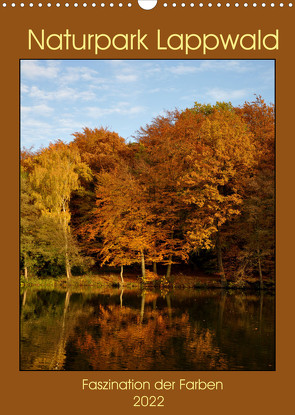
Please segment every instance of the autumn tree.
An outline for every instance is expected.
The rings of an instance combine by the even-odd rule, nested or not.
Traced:
[[[164,245],[168,266],[172,261],[172,256],[187,260],[190,252],[202,248],[207,249],[218,242],[219,228],[234,215],[238,214],[242,197],[239,191],[239,181],[253,165],[253,146],[251,140],[251,135],[246,125],[236,113],[231,105],[221,103],[214,106],[202,106],[198,104],[191,110],[169,112],[166,117],[157,117],[152,124],[139,132],[139,143],[143,147],[141,151],[145,160],[145,179],[151,195],[150,201],[151,209],[157,217],[158,226],[166,231],[169,236]],[[222,267],[221,254],[218,248],[219,264]],[[223,282],[225,278],[221,267],[220,272]],[[217,235],[214,242],[213,235]]]
[[[145,261],[146,257],[150,260],[160,256],[156,253],[155,244],[155,234],[156,230],[154,224],[155,219],[146,202],[145,193],[139,182],[130,170],[129,166],[122,164],[113,170],[108,172],[102,172],[97,176],[96,203],[96,207],[92,214],[91,222],[84,228],[89,240],[91,240],[101,237],[103,242],[102,249],[98,246],[92,248],[92,251],[97,253],[102,265],[106,263],[113,266],[121,265],[121,277],[123,282],[123,266],[135,263],[141,263],[142,274],[143,280],[145,277]]]
[[[209,157],[207,160],[206,165],[211,172],[210,187],[213,194],[213,203],[211,198],[209,210],[214,218],[214,224],[216,228],[215,239],[215,244],[217,255],[218,267],[222,282],[225,283],[225,274],[223,266],[221,245],[220,238],[220,232],[222,225],[232,219],[241,212],[241,206],[243,202],[243,184],[246,178],[252,175],[253,169],[255,162],[254,157],[255,149],[252,135],[244,121],[236,114],[231,104],[217,103],[215,107],[205,106],[206,118],[200,129],[200,137],[201,141],[209,151]],[[194,110],[198,112],[203,111],[203,107],[196,103]]]
[[[123,138],[116,133],[110,131],[106,128],[84,128],[82,132],[77,132],[73,134],[75,140],[69,145],[79,153],[82,162],[87,164],[91,171],[92,175],[91,180],[84,181],[82,177],[82,186],[73,192],[70,203],[71,221],[74,232],[78,237],[80,248],[86,254],[90,253],[93,249],[92,243],[89,243],[81,231],[85,225],[91,221],[91,213],[95,205],[96,195],[97,175],[102,172],[106,172],[111,171],[124,160],[128,159],[129,155],[128,149]],[[96,245],[99,243],[96,240]]]
[[[30,181],[29,172],[25,171],[21,166],[21,172],[20,201],[21,205],[20,226],[20,244],[21,266],[24,271],[24,276],[27,280],[29,275],[36,275],[50,272],[57,273],[64,263],[64,239],[62,225],[52,216],[42,214],[40,206],[36,201],[34,197],[34,193]],[[77,264],[78,253],[74,243],[70,240],[69,244],[69,255]]]
[[[128,152],[125,142],[125,140],[116,133],[102,127],[93,129],[85,128],[84,127],[83,132],[77,132],[73,134],[74,138],[71,146],[77,148],[81,157],[81,160],[89,166],[93,173],[98,173],[103,170],[107,171],[111,170],[118,165]]]
[[[274,105],[267,105],[261,97],[256,97],[256,100],[251,103],[247,102],[241,107],[235,109],[237,113],[246,123],[253,135],[253,139],[255,164],[252,171],[252,175],[247,177],[241,184],[243,187],[243,198],[244,202],[241,210],[241,214],[237,221],[233,222],[227,232],[229,242],[226,257],[235,269],[235,273],[241,278],[248,274],[259,274],[260,288],[263,288],[263,275],[271,275],[274,271],[274,250],[275,238],[274,234],[275,224],[275,185],[274,180],[275,154]],[[232,250],[233,245],[236,247]]]
[[[63,142],[58,141],[42,151],[34,158],[32,171],[29,177],[32,188],[32,194],[35,200],[36,206],[41,210],[43,217],[56,224],[56,229],[60,230],[60,234],[63,241],[63,245],[60,251],[64,259],[67,277],[69,279],[71,275],[71,253],[73,250],[73,240],[71,235],[70,222],[71,217],[69,209],[69,204],[72,192],[80,188],[80,177],[85,179],[90,178],[90,172],[85,163],[82,163],[78,152],[71,148]]]
[[[185,157],[190,151],[182,136],[177,130],[175,126],[176,121],[179,114],[176,112],[155,118],[152,123],[139,131],[138,136],[139,147],[137,156],[138,160],[137,173],[147,193],[147,202],[155,218],[155,224],[157,231],[155,242],[158,250],[163,258],[162,262],[168,264],[167,273],[167,277],[170,277],[172,261],[188,260],[188,252],[184,238],[183,230],[187,216],[180,197],[182,193],[182,188],[180,182],[185,164]]]

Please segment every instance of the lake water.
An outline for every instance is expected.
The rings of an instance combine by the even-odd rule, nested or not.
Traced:
[[[154,370],[189,370],[193,371],[206,370],[275,370],[275,300],[273,294],[229,291],[219,289],[177,290],[166,292],[108,289],[76,292],[66,291],[32,290],[28,289],[21,293],[20,306],[20,370],[27,370]]]

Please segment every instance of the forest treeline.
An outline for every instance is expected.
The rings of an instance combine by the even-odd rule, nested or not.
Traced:
[[[213,105],[195,104],[193,108],[172,111],[157,117],[148,125],[138,131],[134,141],[128,143],[116,133],[103,128],[88,129],[73,134],[73,140],[68,144],[58,141],[35,152],[24,149],[21,153],[21,269],[26,279],[31,275],[57,275],[63,272],[70,278],[73,273],[85,273],[100,266],[118,267],[123,278],[123,266],[139,265],[143,280],[157,278],[157,266],[165,267],[167,281],[171,277],[171,265],[189,263],[219,275],[223,285],[229,279],[239,281],[255,276],[259,278],[262,287],[263,278],[272,277],[274,272],[275,175],[274,106],[266,104],[260,96],[253,101],[236,108],[224,102]]]

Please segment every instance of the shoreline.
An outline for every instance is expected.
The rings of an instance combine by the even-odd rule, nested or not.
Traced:
[[[113,274],[108,275],[96,275],[74,276],[69,280],[65,277],[44,277],[32,277],[27,280],[22,276],[20,278],[20,288],[60,289],[75,288],[115,288],[138,289],[164,289],[169,291],[175,289],[225,289],[253,290],[260,291],[259,282],[258,278],[251,278],[240,281],[233,281],[229,279],[226,286],[222,286],[221,282],[218,280],[218,276],[203,276],[186,276],[179,274],[172,277],[170,282],[161,283],[161,281],[143,283],[139,277],[127,276],[122,284],[119,275]],[[275,281],[269,279],[265,279],[263,291],[275,290]]]

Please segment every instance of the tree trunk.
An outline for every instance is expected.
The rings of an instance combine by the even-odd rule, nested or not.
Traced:
[[[72,275],[71,274],[71,269],[69,257],[68,246],[68,224],[66,220],[66,217],[64,217],[63,220],[64,239],[65,241],[65,260],[66,272],[67,280],[69,281]],[[66,213],[65,204],[63,204],[63,210],[65,216]]]
[[[257,249],[258,261],[259,276],[260,288],[262,291],[263,289],[263,279],[261,263],[260,252],[259,246]]]
[[[69,258],[67,250],[65,254],[66,272],[67,280],[69,281],[72,275],[71,274],[71,268]]]
[[[166,279],[169,281],[171,277],[171,273],[172,261],[172,255],[170,255],[169,258],[168,267],[167,265]]]
[[[121,265],[121,270],[120,275],[122,284],[124,284],[123,273],[123,265]]]
[[[153,273],[157,275],[157,263],[155,262],[153,262]]]
[[[227,284],[224,271],[222,257],[222,253],[220,240],[220,236],[219,231],[217,231],[216,240],[216,247],[218,266],[218,272],[220,276],[221,280],[221,285],[224,286]]]
[[[142,277],[143,281],[145,278],[145,261],[144,254],[143,250],[139,251],[141,252],[141,263]]]
[[[24,257],[24,276],[25,280],[28,280],[28,273],[27,260],[27,256],[25,252]]]
[[[27,289],[25,289],[23,296],[22,305],[22,309],[24,307],[26,303],[27,293]]]

